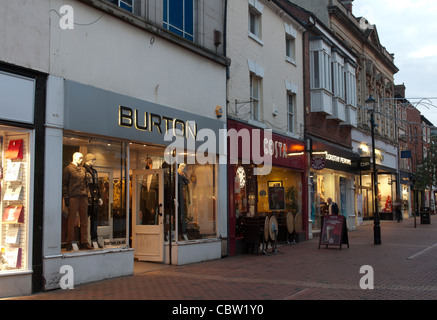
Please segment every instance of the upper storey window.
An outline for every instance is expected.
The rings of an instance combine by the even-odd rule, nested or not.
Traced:
[[[163,0],[163,24],[164,28],[182,37],[191,41],[194,41],[194,0]]]

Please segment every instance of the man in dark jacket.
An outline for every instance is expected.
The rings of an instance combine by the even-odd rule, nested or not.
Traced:
[[[333,203],[332,198],[329,197],[327,200],[328,206],[328,214],[331,215],[337,215],[339,214],[339,210],[338,206],[334,201]]]
[[[81,166],[83,160],[83,156],[80,152],[73,153],[73,161],[68,166],[64,168],[63,177],[62,190],[65,206],[68,207],[68,216],[67,247],[66,246],[67,251],[72,251],[72,243],[74,232],[74,226],[77,212],[79,211],[80,225],[80,249],[83,249],[87,250],[93,248],[89,245],[87,232],[88,226],[88,214],[87,216],[88,196],[86,182],[86,172],[85,168]]]

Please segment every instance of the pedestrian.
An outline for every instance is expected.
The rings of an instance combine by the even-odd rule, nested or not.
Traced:
[[[327,200],[328,206],[328,214],[331,215],[337,215],[339,214],[339,210],[338,205],[334,202],[333,202],[331,197],[330,196]]]
[[[402,201],[399,196],[396,196],[396,199],[394,203],[393,202],[394,209],[396,216],[396,217],[398,224],[401,220],[402,212],[401,214]]]

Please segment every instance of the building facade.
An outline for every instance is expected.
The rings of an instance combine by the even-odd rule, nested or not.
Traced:
[[[255,220],[263,225],[273,218],[279,220],[279,234],[284,229],[286,220],[296,220],[298,227],[290,232],[302,238],[308,237],[306,192],[307,178],[305,171],[304,119],[303,46],[303,28],[274,1],[252,0],[229,1],[227,9],[227,31],[226,54],[232,61],[228,72],[227,91],[227,101],[228,127],[230,139],[228,145],[229,173],[229,254],[233,255],[243,252],[248,242],[248,226]],[[232,140],[235,136],[239,136],[243,143]],[[287,198],[287,190],[294,195]],[[240,182],[236,183],[241,177],[246,177]],[[262,168],[268,168],[266,172],[262,172]],[[244,147],[251,146],[250,150]]]
[[[183,1],[183,7],[172,1],[96,1],[28,1],[25,6],[14,1],[7,1],[2,12],[2,32],[7,40],[0,52],[0,59],[5,65],[1,81],[23,93],[21,113],[4,113],[2,100],[2,165],[6,170],[21,167],[19,177],[10,176],[2,182],[2,211],[11,205],[24,206],[24,222],[4,223],[1,245],[10,257],[10,249],[21,249],[21,269],[8,264],[6,272],[11,275],[22,274],[27,286],[19,292],[2,283],[2,295],[7,296],[60,288],[65,269],[74,271],[74,285],[133,273],[134,261],[153,261],[177,265],[219,258],[227,253],[227,174],[225,160],[225,140],[219,138],[226,126],[226,71],[229,61],[224,55],[224,1]],[[66,168],[77,159],[79,153],[82,157],[82,165],[90,160],[98,175],[88,176],[87,182],[100,190],[95,199],[71,192]],[[9,160],[3,156],[11,140],[23,140],[23,158]],[[10,185],[18,186],[21,182],[22,187],[19,202],[3,192]],[[22,240],[9,243],[2,239],[18,227]],[[80,203],[77,215],[71,203]],[[5,107],[15,101],[7,96]],[[16,280],[2,275],[0,281]],[[84,208],[83,203],[95,205]],[[12,24],[10,19],[21,22]]]
[[[308,153],[309,183],[308,182],[309,224],[315,233],[321,229],[321,217],[327,213],[327,199],[330,198],[338,204],[341,214],[345,216],[348,228],[354,231],[356,224],[354,189],[355,175],[357,171],[357,154],[352,151],[351,130],[357,126],[356,76],[355,71],[357,64],[355,56],[318,17],[315,13],[311,12],[314,8],[301,7],[287,1],[278,1],[285,10],[305,25],[306,29],[304,47],[306,66],[304,76],[306,88],[305,105],[305,136]]]
[[[394,57],[381,45],[375,25],[370,24],[365,18],[358,18],[353,15],[353,1],[331,1],[319,0],[310,2],[297,0],[293,1],[307,10],[314,11],[315,15],[333,32],[340,43],[347,48],[356,59],[355,71],[356,83],[356,123],[351,132],[351,142],[353,151],[363,158],[369,158],[369,150],[372,150],[370,120],[372,111],[375,118],[375,147],[377,155],[376,167],[380,185],[378,192],[378,211],[383,219],[392,217],[392,199],[399,193],[396,187],[397,175],[397,142],[395,120],[396,104],[394,100],[394,75],[398,70],[394,63]],[[373,184],[371,178],[372,170],[363,170],[355,177],[355,202],[359,205],[354,208],[357,224],[361,223],[362,219],[373,219],[375,207]],[[376,104],[371,106],[366,105],[366,101],[371,96],[376,100]]]

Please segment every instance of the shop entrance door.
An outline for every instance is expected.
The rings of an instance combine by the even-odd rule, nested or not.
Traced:
[[[132,177],[133,186],[132,193],[132,245],[134,249],[134,257],[139,261],[163,262],[163,254],[164,250],[163,233],[164,192],[163,169],[158,170],[134,170]]]

